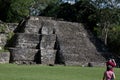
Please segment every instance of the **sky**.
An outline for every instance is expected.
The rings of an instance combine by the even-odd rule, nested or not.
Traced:
[[[67,2],[71,4],[74,4],[75,2],[75,0],[62,0],[63,2]]]

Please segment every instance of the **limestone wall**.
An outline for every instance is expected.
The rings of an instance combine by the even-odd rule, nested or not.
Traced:
[[[6,44],[7,40],[7,34],[4,33],[0,33],[0,46],[2,47]]]
[[[14,31],[18,24],[16,23],[8,23],[0,22],[0,63],[9,63],[10,55],[10,54],[7,50],[7,52],[4,50],[5,46],[7,43],[7,42],[11,35]]]

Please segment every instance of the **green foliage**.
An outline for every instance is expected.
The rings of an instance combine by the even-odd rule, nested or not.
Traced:
[[[96,37],[97,36],[99,38],[100,38],[102,34],[101,33],[101,27],[94,27],[94,30],[93,31]]]
[[[5,33],[7,29],[7,25],[3,24],[0,24],[0,32]]]
[[[46,9],[44,8],[51,4],[56,3],[59,1],[57,0],[0,0],[0,6],[1,4],[0,9],[1,14],[0,15],[0,19],[6,22],[18,22],[25,17],[31,14],[32,15],[39,15],[43,9]]]
[[[9,32],[7,36],[7,40],[9,40],[13,37],[14,33],[15,32]]]
[[[38,12],[39,9],[39,11],[38,15],[46,16],[55,16],[56,14],[56,10],[59,10],[57,9],[59,5],[59,0],[35,0],[35,3],[32,7],[34,10],[33,14],[35,12]],[[35,10],[36,8],[36,11]],[[47,14],[48,15],[46,15],[46,14]]]
[[[55,17],[57,16],[59,5],[55,4],[49,4],[42,12],[41,14],[42,16]]]
[[[60,0],[35,0],[35,2],[36,2],[49,5],[50,4],[56,3]]]
[[[9,32],[6,37],[7,37],[7,41],[5,46],[4,47],[7,51],[9,46],[10,48],[13,44],[13,40],[14,41],[13,37],[15,33],[13,32]]]
[[[8,31],[7,25],[4,23],[5,24],[0,24],[0,33],[4,33],[6,36],[7,40],[5,41],[10,41],[14,34],[14,32],[12,32]],[[7,48],[4,46],[1,47],[0,45],[0,52],[8,52]]]
[[[46,8],[43,12],[42,15],[46,16],[50,16],[65,19],[63,20],[71,21],[76,22],[74,21],[79,22],[81,22],[86,24],[90,26],[91,27],[96,25],[96,17],[95,12],[96,14],[96,8],[87,0],[84,0],[80,1],[72,5],[68,3],[63,3],[59,5],[58,4],[54,5],[51,5]]]
[[[10,5],[10,0],[0,0],[0,20],[5,21],[7,17],[7,15]]]
[[[75,15],[76,11],[75,7],[67,3],[63,3],[65,4],[61,4],[58,9],[57,18],[63,18],[64,20],[71,21],[75,21]]]
[[[118,55],[120,55],[120,26],[115,26],[111,28],[108,35],[108,45],[111,51]]]
[[[11,0],[11,3],[7,14],[7,18],[6,21],[9,22],[17,22],[24,18],[25,17],[29,15],[29,9],[32,4],[34,1],[35,0]]]
[[[91,4],[89,0],[81,0],[73,5],[75,6],[77,12],[76,13],[76,21],[79,22],[84,23],[88,26],[90,27],[87,27],[91,30],[93,30],[93,27],[96,26],[97,21],[97,17],[99,16],[96,16],[97,10],[97,8],[92,4]]]
[[[4,46],[3,46],[1,47],[0,48],[1,48],[0,51],[1,52],[8,52],[7,48],[6,50]]]

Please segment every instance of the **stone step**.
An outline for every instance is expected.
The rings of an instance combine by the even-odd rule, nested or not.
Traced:
[[[31,16],[31,17],[26,18],[21,21],[18,26],[15,30],[15,32],[19,33],[17,32],[22,33],[20,32],[25,33],[23,32],[28,33],[37,33],[41,30],[43,23],[44,23],[49,20],[50,22],[51,18],[49,19],[48,17],[48,19],[45,17],[35,17]]]
[[[54,49],[56,40],[56,35],[55,34],[49,35],[44,35],[46,34],[42,35],[42,38],[40,44],[40,49]]]
[[[64,56],[65,62],[66,64],[66,60],[68,62],[74,61],[75,62],[84,62],[84,63],[88,62],[92,62],[96,61],[97,62],[104,62],[105,61],[103,57],[101,56],[103,55],[97,54],[93,52],[93,54],[89,54],[87,50],[86,54],[84,51],[84,53],[72,54],[68,53],[70,52],[67,53],[63,52],[62,55]]]
[[[54,64],[55,60],[56,52],[56,50],[48,49],[44,49],[38,50],[40,49],[35,49],[21,48],[9,48],[10,53],[11,55],[11,59],[9,60],[13,63],[18,63],[18,64],[31,62],[45,64]]]
[[[79,62],[79,54],[63,54],[65,61],[66,64],[66,61],[72,61]]]
[[[55,64],[56,51],[57,50],[47,49],[41,49],[41,64]]]
[[[41,18],[35,17],[31,17],[28,21],[27,19],[26,25],[24,29],[24,32],[27,33],[33,33],[46,34],[53,34],[54,32],[54,23],[50,20],[46,20]]]
[[[56,40],[56,35],[54,34],[48,34],[50,35],[42,34],[44,35],[40,34],[36,34],[22,33],[18,33],[14,35],[14,44],[10,47],[24,48],[30,48],[37,49],[35,48],[40,49],[50,49],[48,48],[54,49],[55,44]]]
[[[32,42],[35,43],[33,42],[38,43],[40,40],[40,36],[42,35],[38,34],[33,34],[21,33],[17,33],[14,35],[14,39],[15,38],[17,43],[19,43],[20,42],[21,43]]]
[[[19,43],[21,42],[17,43],[16,42],[15,46],[12,47],[18,48],[22,48],[35,49],[40,49],[39,42],[35,42],[29,43],[31,42],[27,43],[29,42],[23,43]]]
[[[39,49],[33,49],[19,48],[9,48],[9,50],[11,54],[11,61],[19,61],[20,60],[21,61],[26,60],[24,61],[29,60],[34,60],[35,58],[35,56],[38,52],[39,54]]]
[[[28,20],[26,23],[24,30],[24,33],[40,33],[41,31],[42,26],[42,22],[41,22],[38,20]]]
[[[36,48],[37,45],[39,45],[40,39],[40,34],[29,34],[21,33],[17,33],[12,37],[12,41],[10,46],[8,47],[13,47],[26,48]],[[27,43],[28,43],[28,44],[27,45]]]
[[[76,65],[77,66],[81,66],[83,64],[81,62],[73,61],[65,61],[65,65],[70,66]]]

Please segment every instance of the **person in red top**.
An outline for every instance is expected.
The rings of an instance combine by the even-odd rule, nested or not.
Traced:
[[[116,63],[114,59],[109,59],[106,63],[107,69],[109,65],[110,66],[112,67],[110,70],[113,71],[113,67],[115,67],[116,65]]]
[[[115,73],[112,71],[111,70],[112,66],[109,65],[107,68],[107,69],[104,73],[103,80],[114,80],[115,78]]]

